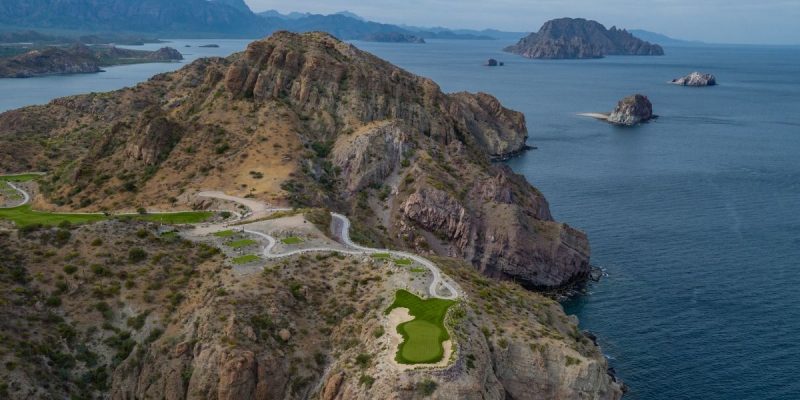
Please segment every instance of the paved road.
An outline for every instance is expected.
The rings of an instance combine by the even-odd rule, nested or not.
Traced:
[[[350,230],[351,222],[346,216],[336,213],[331,213],[332,217],[341,223],[334,226],[340,226],[340,231],[333,233],[340,237],[346,249],[327,247],[309,248],[299,249],[284,253],[273,253],[274,248],[277,244],[277,240],[273,237],[262,232],[242,228],[241,231],[266,239],[267,244],[262,251],[263,256],[268,259],[274,259],[315,252],[336,252],[354,255],[369,255],[379,253],[387,253],[398,258],[408,258],[418,263],[431,271],[433,278],[429,288],[429,296],[446,299],[455,299],[459,297],[459,293],[455,286],[445,279],[439,268],[432,262],[420,256],[411,253],[386,249],[375,249],[359,245],[353,242],[350,237]],[[198,196],[214,198],[235,202],[243,205],[252,210],[251,218],[256,218],[273,212],[291,210],[286,208],[271,208],[267,205],[254,199],[245,199],[225,194],[221,192],[199,192]],[[229,229],[228,226],[219,225],[218,229]],[[442,294],[440,289],[445,289],[447,294]],[[211,228],[216,227],[205,227],[204,232]]]
[[[17,207],[23,205],[24,205],[30,202],[30,195],[24,190],[23,190],[10,181],[5,182],[12,188],[16,190],[22,194],[23,198],[23,202],[13,207]]]

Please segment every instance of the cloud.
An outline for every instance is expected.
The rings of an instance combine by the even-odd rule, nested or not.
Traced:
[[[797,44],[800,39],[800,1],[796,0],[542,0],[410,0],[403,1],[389,0],[354,1],[340,0],[297,0],[290,2],[274,0],[245,0],[256,11],[276,9],[282,12],[296,11],[326,14],[344,10],[352,11],[369,19],[387,23],[458,28],[493,28],[512,31],[535,31],[548,19],[567,16],[594,19],[608,26],[646,29],[676,37],[716,42]]]

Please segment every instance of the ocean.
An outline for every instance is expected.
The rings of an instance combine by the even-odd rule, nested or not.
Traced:
[[[563,303],[567,312],[579,316],[582,329],[592,330],[617,373],[629,386],[628,399],[800,399],[800,232],[800,47],[734,46],[668,47],[664,57],[612,57],[596,60],[532,61],[499,51],[508,43],[497,41],[431,41],[424,45],[353,42],[358,46],[415,73],[432,78],[446,91],[485,91],[498,97],[506,106],[526,113],[531,145],[539,148],[507,162],[547,196],[555,218],[586,231],[591,239],[593,264],[603,267],[608,275],[583,295]],[[47,101],[66,94],[109,90],[134,84],[158,72],[175,69],[179,64],[151,64],[110,68],[103,74],[0,81],[0,110]],[[620,98],[637,92],[649,96],[659,120],[631,128],[619,128],[576,114],[610,111]],[[203,55],[224,55],[244,48],[247,41],[174,41],[177,49],[193,53],[187,59]],[[720,86],[706,88],[677,87],[666,82],[695,70],[716,74]],[[493,68],[481,66],[490,56],[504,62],[506,66]],[[198,49],[195,45],[210,42],[221,44],[219,49]]]

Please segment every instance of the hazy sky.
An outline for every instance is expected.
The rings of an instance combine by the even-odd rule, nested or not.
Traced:
[[[613,25],[633,29],[640,28],[679,38],[724,43],[755,43],[800,44],[800,0],[367,0],[356,1],[350,0],[245,0],[255,12],[273,9],[283,12],[296,11],[326,14],[344,10],[351,11],[371,20],[388,23],[459,28],[493,28],[512,31],[535,31],[548,19],[567,16],[594,19],[609,27]]]

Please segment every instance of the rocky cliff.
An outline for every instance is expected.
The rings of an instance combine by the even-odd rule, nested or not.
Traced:
[[[646,96],[639,94],[636,94],[626,97],[619,101],[612,113],[608,117],[609,122],[619,125],[625,125],[629,126],[648,121],[654,118],[653,109],[652,104]]]
[[[515,279],[531,287],[554,288],[584,279],[589,271],[589,245],[584,233],[553,220],[545,198],[523,178],[490,160],[523,150],[527,134],[523,114],[504,108],[494,97],[484,94],[444,94],[434,82],[414,75],[323,33],[298,35],[283,32],[251,44],[245,52],[231,57],[199,60],[175,73],[163,74],[133,88],[112,93],[61,98],[48,105],[0,114],[0,139],[9,144],[0,148],[0,167],[9,170],[48,170],[53,177],[41,188],[56,208],[90,210],[148,205],[165,207],[191,201],[191,193],[202,188],[212,188],[299,206],[324,206],[352,215],[355,225],[354,239],[364,242],[464,258],[488,275]],[[58,152],[47,143],[58,143]]]
[[[383,312],[392,301],[393,291],[407,283],[413,272],[372,259],[330,256],[296,257],[268,263],[262,271],[231,266],[214,247],[158,234],[157,226],[123,221],[109,221],[86,226],[0,231],[0,335],[0,395],[3,399],[96,398],[117,400],[150,398],[170,400],[199,399],[522,399],[620,399],[622,386],[607,372],[607,363],[597,347],[553,301],[509,283],[490,280],[453,258],[435,260],[465,291],[470,300],[455,306],[447,322],[457,345],[451,362],[444,368],[401,369],[395,363]],[[130,249],[139,249],[145,257],[128,258]]]
[[[600,58],[609,55],[664,55],[661,46],[640,40],[625,30],[614,27],[607,29],[601,24],[595,21],[578,18],[562,18],[548,21],[538,31],[520,40],[517,44],[505,48],[506,51],[529,58],[544,59],[575,59]]]
[[[182,54],[173,48],[165,47],[155,51],[147,51],[123,49],[112,46],[89,47],[79,43],[66,48],[56,47],[49,47],[30,51],[20,55],[8,58],[0,58],[0,78],[25,78],[45,75],[60,74],[90,73],[101,72],[101,67],[110,65],[152,62],[179,61],[183,59]]]

